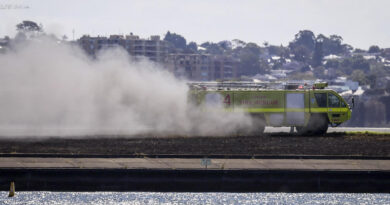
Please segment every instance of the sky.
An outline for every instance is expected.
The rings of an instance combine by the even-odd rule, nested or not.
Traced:
[[[66,35],[69,39],[73,39],[73,31],[76,39],[85,34],[107,36],[111,34],[129,34],[130,32],[143,38],[147,38],[153,35],[163,35],[168,31],[180,34],[186,38],[187,42],[194,41],[200,44],[207,41],[218,42],[224,40],[240,39],[246,42],[253,42],[260,45],[266,42],[276,45],[287,45],[300,30],[312,30],[316,35],[321,33],[327,36],[334,34],[342,36],[345,43],[349,44],[356,48],[367,49],[372,45],[377,45],[383,48],[390,47],[390,0],[384,0],[234,0],[117,0],[113,1],[103,0],[0,0],[0,24],[0,37],[7,35],[15,36],[15,25],[24,20],[31,20],[42,24],[45,31],[59,36]],[[8,5],[23,7],[30,7],[27,9],[4,9]]]

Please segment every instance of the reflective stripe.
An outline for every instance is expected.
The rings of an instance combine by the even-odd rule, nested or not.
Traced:
[[[321,113],[326,112],[327,113],[328,112],[328,108],[311,108],[311,112],[316,113]]]
[[[232,109],[234,108],[209,108],[203,107],[199,109],[203,112],[233,112],[236,111]]]
[[[328,111],[331,112],[341,112],[341,108],[329,108]]]
[[[261,113],[269,113],[273,112],[277,113],[292,112],[304,112],[308,113],[309,112],[309,108],[285,108],[287,109],[281,108],[233,108],[229,107],[231,108],[208,108],[210,109],[204,108],[201,110],[206,111],[216,111],[235,112],[242,112]],[[343,112],[347,113],[348,112],[348,108],[312,108],[310,109],[312,113],[320,113],[339,112]]]
[[[239,111],[254,112],[285,112],[285,109],[283,108],[237,108],[234,110]]]
[[[303,108],[286,108],[285,112],[305,112],[305,109]]]
[[[348,112],[348,108],[329,108],[329,112]]]

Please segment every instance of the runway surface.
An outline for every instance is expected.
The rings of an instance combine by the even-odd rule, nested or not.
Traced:
[[[14,128],[4,127],[0,127],[0,137],[8,137],[13,136],[17,137],[32,136],[71,136],[94,135],[135,135],[133,131],[125,128],[111,129],[93,128],[95,129],[73,128],[20,128],[12,127]],[[343,132],[373,132],[390,133],[390,128],[385,128],[363,127],[334,127],[336,128],[329,127],[328,133]],[[266,127],[265,133],[290,132],[290,127]]]

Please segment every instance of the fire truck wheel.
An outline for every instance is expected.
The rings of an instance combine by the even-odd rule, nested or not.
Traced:
[[[260,135],[264,133],[265,127],[265,123],[264,116],[262,115],[255,115],[253,116],[252,117],[252,124],[251,133],[254,134]]]
[[[326,116],[322,115],[313,115],[314,119],[312,122],[312,128],[313,134],[317,135],[321,135],[325,134],[328,129],[328,118]]]
[[[265,126],[263,125],[260,125],[256,126],[252,132],[254,134],[263,134],[265,129]]]
[[[318,135],[322,135],[326,133],[328,128],[328,121],[326,117],[323,116],[319,117],[316,121],[316,125],[313,127],[315,127],[314,134]]]
[[[328,128],[328,120],[326,116],[319,114],[314,114],[316,115],[312,115],[309,122],[307,126],[301,127],[303,126],[297,126],[296,128],[299,134],[306,135],[322,135],[326,133]]]
[[[302,133],[302,132],[304,128],[303,126],[297,126],[295,127],[298,133]]]

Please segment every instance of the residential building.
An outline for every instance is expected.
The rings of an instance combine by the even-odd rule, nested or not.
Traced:
[[[214,77],[215,80],[229,80],[236,79],[237,77],[237,71],[239,60],[236,59],[231,57],[232,56],[214,56],[214,60],[213,58],[214,64],[214,68],[215,72]]]
[[[152,36],[148,39],[142,39],[135,35],[132,34],[124,36],[122,35],[110,35],[108,38],[99,36],[95,37],[91,37],[87,35],[85,35],[78,40],[79,43],[86,52],[91,56],[95,56],[97,52],[101,49],[110,48],[114,47],[119,46],[123,47],[130,55],[135,56],[143,56],[148,58],[153,61],[164,63],[166,59],[168,53],[167,46],[167,42],[160,40],[160,36]]]
[[[168,43],[160,39],[160,36],[152,36],[148,39],[142,39],[138,36],[131,33],[130,35],[111,35],[108,37],[101,36],[93,37],[85,35],[78,40],[79,45],[91,56],[96,56],[98,50],[116,47],[121,47],[127,51],[130,55],[135,56],[146,57],[151,60],[163,64],[173,73],[177,76],[185,78],[189,80],[198,81],[225,80],[237,79],[237,69],[239,61],[231,56],[214,56],[206,54],[194,54],[184,53],[168,54]]]
[[[228,80],[231,80],[237,78],[237,73],[238,61],[228,56],[214,56],[206,54],[187,54],[181,53],[179,54],[171,54],[168,56],[167,65],[168,70],[175,74],[175,76],[185,78],[189,80],[196,81]]]
[[[175,76],[188,79],[194,81],[209,81],[214,79],[214,67],[213,60],[212,56],[204,54],[186,54],[180,53],[182,54],[171,54],[168,56],[167,63],[168,70],[172,72]]]

